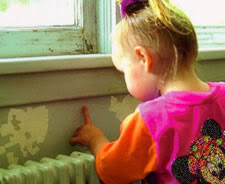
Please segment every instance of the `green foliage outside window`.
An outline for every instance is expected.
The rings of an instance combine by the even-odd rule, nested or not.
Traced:
[[[16,4],[20,4],[27,5],[33,2],[39,1],[41,0],[0,0],[0,11],[6,11],[7,9],[11,7],[11,5]]]

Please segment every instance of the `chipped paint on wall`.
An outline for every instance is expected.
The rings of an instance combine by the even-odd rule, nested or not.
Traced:
[[[24,109],[20,109],[12,108],[9,110],[7,122],[2,124],[0,127],[0,136],[5,137],[9,137],[9,141],[4,144],[0,146],[0,155],[5,153],[10,164],[14,163],[18,163],[19,158],[14,155],[11,151],[14,147],[19,146],[19,148],[24,157],[29,156],[27,154],[34,155],[40,151],[40,146],[44,141],[46,137],[48,130],[48,109],[44,106],[34,107],[36,108],[28,107]]]
[[[7,159],[9,164],[14,164],[18,163],[19,159],[19,158],[15,156],[13,152],[8,152],[6,155]]]
[[[109,111],[114,112],[116,114],[116,118],[120,120],[121,122],[127,115],[128,111],[132,110],[133,109],[134,111],[139,102],[135,99],[129,95],[127,95],[121,100],[120,100],[117,98],[113,96],[111,96],[111,101],[109,109]]]

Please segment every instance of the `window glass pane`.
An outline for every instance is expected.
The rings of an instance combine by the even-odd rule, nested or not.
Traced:
[[[225,17],[224,4],[224,0],[171,0],[171,2],[182,9],[189,17],[193,23],[193,24],[198,26],[201,25],[209,25],[218,26],[225,25]]]
[[[224,4],[224,0],[174,0],[170,0],[171,2],[185,12],[195,26],[196,33],[198,38],[199,48],[204,49],[224,49],[225,47],[225,17]]]
[[[26,27],[33,26],[66,25],[74,25],[74,0],[0,0],[0,27]]]

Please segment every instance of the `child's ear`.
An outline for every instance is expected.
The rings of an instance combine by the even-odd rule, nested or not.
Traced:
[[[141,63],[142,65],[143,63],[146,72],[150,72],[151,70],[152,60],[152,56],[150,50],[145,47],[141,46],[137,46],[134,48],[134,52],[138,59]]]

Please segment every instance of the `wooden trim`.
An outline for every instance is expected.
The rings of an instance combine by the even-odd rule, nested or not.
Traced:
[[[111,55],[95,54],[90,54],[88,55],[72,55],[56,56],[34,57],[18,58],[4,59],[0,59],[0,76],[3,75],[13,74],[24,73],[47,72],[53,71],[72,70],[90,69],[99,68],[110,68],[108,67],[114,68],[113,63],[112,65]]]
[[[210,60],[198,61],[197,66],[197,72],[199,75],[199,77],[205,81],[225,81],[225,59],[216,60],[214,59],[215,60]]]
[[[96,31],[97,33],[96,26],[96,0],[82,0],[83,9],[83,36],[84,52],[87,53],[96,53],[97,51],[97,44]]]
[[[112,22],[112,7],[113,1],[103,0],[97,0],[97,36],[98,52],[103,53],[110,53],[111,51],[111,40]]]
[[[19,105],[32,104],[46,102],[50,102],[64,100],[76,99],[93,97],[100,96],[105,96],[117,94],[122,94],[127,93],[126,86],[124,82],[123,75],[118,72],[113,68],[102,68],[100,69],[79,70],[63,71],[54,72],[32,73],[23,74],[3,75],[0,78],[0,107],[5,107]]]
[[[104,96],[124,94],[128,94],[123,75],[116,71],[111,61],[110,55],[101,55],[101,57],[95,57],[92,55],[88,56],[88,55],[78,58],[79,55],[74,58],[70,56],[54,57],[48,57],[38,58],[31,60],[14,59],[14,62],[9,59],[0,60],[0,107],[5,107],[19,105],[32,104],[65,100]],[[225,81],[225,59],[220,59],[218,60],[209,60],[199,61],[197,64],[197,72],[201,79],[205,81]]]
[[[1,42],[0,45],[0,58],[26,57],[37,56],[60,55],[84,53],[83,48],[83,32],[81,28],[75,28],[71,26],[65,27],[47,27],[27,29],[21,29],[12,31],[7,31],[1,30],[0,33]]]
[[[225,59],[225,48],[218,48],[214,49],[200,49],[197,60],[202,61],[208,60],[212,60],[214,61],[220,59]]]

